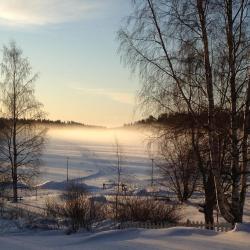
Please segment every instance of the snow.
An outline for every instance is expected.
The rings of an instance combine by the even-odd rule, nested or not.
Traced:
[[[73,128],[57,129],[53,128],[48,131],[48,139],[42,159],[44,164],[41,167],[41,178],[40,183],[47,181],[54,181],[59,182],[66,180],[67,157],[69,157],[69,178],[73,180],[77,178],[89,186],[94,186],[101,187],[104,182],[112,182],[116,181],[116,177],[117,169],[116,170],[117,159],[115,153],[115,140],[117,139],[122,152],[122,175],[123,181],[129,180],[133,180],[132,184],[143,186],[150,183],[151,161],[147,149],[145,132],[136,130],[100,129],[71,129]]]
[[[233,230],[231,231],[234,232],[242,232],[249,233],[250,235],[250,223],[246,223],[240,224],[242,223],[236,223],[236,224]]]
[[[48,138],[45,151],[43,157],[43,164],[41,167],[42,176],[38,181],[38,199],[34,190],[28,197],[21,194],[24,198],[22,203],[33,206],[44,207],[45,201],[48,197],[56,197],[63,191],[66,185],[66,173],[67,157],[69,157],[69,175],[71,180],[75,180],[95,195],[107,195],[111,194],[115,187],[102,190],[103,183],[115,183],[117,179],[117,174],[115,150],[115,139],[117,138],[123,152],[123,159],[121,180],[128,185],[129,190],[132,190],[134,195],[148,195],[153,193],[159,196],[167,196],[171,198],[172,194],[156,185],[151,189],[151,161],[152,153],[149,158],[146,142],[147,132],[143,130],[123,129],[94,129],[88,128],[84,129],[60,128],[53,128],[48,131]],[[202,213],[198,212],[198,203],[202,203],[203,199],[200,194],[195,194],[188,204],[183,204],[182,209],[182,217],[183,221],[189,220],[194,221],[204,221],[204,217]],[[247,196],[244,217],[244,221],[250,221],[250,196]],[[220,217],[219,221],[224,222]],[[156,169],[155,174],[158,174]]]
[[[68,184],[67,181],[48,181],[46,182],[41,184],[37,186],[40,189],[57,190],[59,190],[64,191]],[[100,188],[98,188],[95,186],[91,186],[87,185],[84,183],[77,182],[78,180],[76,177],[75,181],[79,184],[77,185],[85,190],[97,192],[101,191],[100,190]]]
[[[21,204],[32,208],[43,207],[46,198],[58,196],[66,184],[66,160],[69,156],[69,177],[82,185],[94,194],[97,199],[102,199],[104,194],[108,194],[111,190],[102,190],[102,183],[115,183],[117,176],[115,149],[114,143],[116,137],[122,149],[124,158],[122,170],[122,181],[134,187],[134,194],[147,195],[153,193],[160,195],[168,195],[167,190],[162,190],[158,187],[150,188],[151,176],[151,162],[152,154],[149,158],[144,134],[137,131],[79,129],[75,130],[69,129],[51,129],[48,134],[48,140],[43,157],[42,176],[38,183],[38,200],[34,194],[24,198]],[[116,224],[108,220],[93,225],[96,233],[84,232],[65,236],[65,232],[53,230],[49,231],[38,229],[27,229],[23,220],[12,221],[5,219],[0,219],[0,249],[17,250],[60,249],[111,250],[115,249],[154,250],[206,250],[210,249],[241,250],[249,249],[250,224],[237,224],[232,231],[225,233],[193,228],[178,227],[166,229],[142,229],[110,230],[116,228]],[[184,204],[182,209],[183,221],[189,220],[204,221],[203,214],[198,212],[198,203],[202,202],[201,194],[196,194],[188,203]],[[250,221],[250,195],[246,199],[246,207],[243,221]]]
[[[14,220],[0,219],[0,235],[3,234],[19,232],[20,230],[20,228],[17,221]]]
[[[244,231],[233,231],[225,233],[217,233],[212,231],[190,228],[178,227],[167,229],[139,229],[117,230],[111,230],[93,234],[89,233],[79,233],[72,235],[66,235],[59,231],[47,231],[35,233],[26,232],[22,233],[13,233],[9,235],[0,235],[1,249],[16,250],[16,249],[21,250],[64,249],[79,250],[77,249],[94,250],[113,250],[117,249],[121,250],[125,249],[144,250],[185,250],[209,250],[213,249],[222,250],[245,250],[249,249],[249,225],[244,225]]]

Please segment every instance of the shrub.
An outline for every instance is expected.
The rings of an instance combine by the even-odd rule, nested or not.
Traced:
[[[57,218],[61,216],[62,216],[63,213],[62,208],[63,208],[62,204],[61,204],[54,198],[48,198],[45,200],[45,204],[47,215],[48,217],[52,217]]]
[[[0,198],[0,215],[3,216],[5,204],[5,202],[4,198]]]
[[[177,223],[180,219],[179,207],[177,205],[167,204],[163,201],[158,201],[153,198],[135,197],[125,197],[118,203],[117,218],[120,221],[138,221],[142,222],[149,221],[155,223],[164,222],[173,223]],[[116,210],[113,207],[112,211]]]
[[[68,220],[72,231],[75,232],[81,227],[88,227],[91,220],[91,201],[88,196],[86,190],[79,185],[71,183],[67,186],[66,190],[61,197],[61,200],[56,200],[52,198],[46,200],[46,204],[47,215],[56,218],[60,218]]]
[[[71,227],[74,232],[78,230],[81,227],[88,227],[88,225],[90,221],[90,203],[89,199],[85,196],[81,195],[73,199],[67,199],[65,203],[63,208],[63,212],[65,217],[70,219]]]

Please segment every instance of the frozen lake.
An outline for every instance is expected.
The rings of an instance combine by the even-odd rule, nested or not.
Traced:
[[[66,180],[67,172],[67,157],[69,158],[68,162],[69,168],[69,178],[72,179],[80,178],[85,183],[89,185],[101,187],[103,183],[116,181],[117,165],[117,158],[115,153],[116,149],[115,142],[117,140],[121,149],[123,158],[122,163],[122,181],[139,186],[150,184],[151,162],[147,148],[147,136],[145,131],[140,131],[129,129],[115,129],[67,128],[63,129],[59,128],[52,128],[47,132],[48,139],[44,153],[42,158],[43,162],[41,169],[41,177],[42,181],[61,181]]]

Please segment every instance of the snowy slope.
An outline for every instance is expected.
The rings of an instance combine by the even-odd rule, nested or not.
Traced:
[[[144,250],[207,250],[215,249],[220,250],[249,250],[249,234],[249,224],[246,230],[241,228],[235,232],[221,233],[216,233],[212,231],[189,228],[178,227],[169,229],[152,230],[140,229],[118,230],[102,232],[97,234],[81,233],[67,236],[59,232],[21,233],[0,236],[0,248],[4,250],[19,250],[62,249],[81,250],[79,249],[90,250],[113,250],[117,249],[121,250],[125,249]]]

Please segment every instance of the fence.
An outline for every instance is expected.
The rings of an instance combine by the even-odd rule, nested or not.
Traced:
[[[232,230],[233,226],[229,223],[215,223],[213,226],[209,224],[205,224],[204,222],[194,221],[187,220],[186,222],[174,224],[173,223],[163,222],[154,223],[149,221],[145,222],[131,222],[133,221],[126,222],[122,222],[118,225],[118,229],[138,228],[153,229],[158,229],[169,228],[178,226],[187,227],[192,227],[202,229],[208,229],[213,230],[217,232],[226,232]],[[36,216],[46,217],[47,213],[46,209],[41,207],[35,206],[28,204],[21,203],[17,204],[12,204],[10,203],[5,205],[5,208],[5,209],[3,208],[2,207],[1,214],[5,212],[3,211],[6,209],[10,212],[12,213],[13,217],[25,216],[32,217],[38,217]],[[59,224],[56,226],[59,227]]]
[[[226,232],[232,230],[232,225],[228,223],[216,223],[212,226],[213,225],[206,224],[203,222],[193,221],[187,220],[187,221],[183,223],[173,224],[165,222],[154,223],[150,222],[122,222],[119,227],[119,229],[136,228],[154,229],[158,229],[169,228],[178,226],[191,227],[202,229],[208,229],[213,230],[217,232]]]

